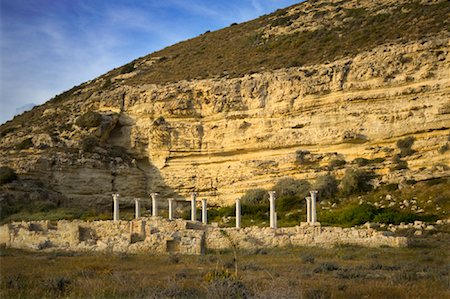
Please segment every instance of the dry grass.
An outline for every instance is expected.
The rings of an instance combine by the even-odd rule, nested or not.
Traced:
[[[263,16],[255,20],[226,28],[213,32],[208,32],[193,39],[179,43],[147,56],[146,58],[164,57],[152,66],[140,68],[142,72],[127,82],[128,84],[159,83],[227,75],[231,77],[237,77],[262,70],[270,70],[288,67],[308,65],[330,61],[344,57],[350,57],[362,51],[371,49],[379,45],[391,42],[404,42],[421,39],[427,35],[449,30],[448,14],[450,7],[445,1],[433,4],[424,4],[417,0],[401,5],[393,5],[391,13],[382,12],[385,7],[380,6],[377,12],[361,9],[355,14],[355,10],[347,10],[342,14],[336,14],[333,18],[340,26],[277,36],[262,36],[260,29],[266,26],[279,26],[284,27],[290,23],[275,22],[287,18],[279,16],[273,21],[274,15]],[[334,3],[335,7],[323,14],[332,14],[340,8],[338,3]],[[113,71],[114,75],[120,74],[128,65]],[[293,22],[299,15],[290,16]]]
[[[1,298],[363,298],[448,298],[450,294],[449,266],[450,258],[447,250],[450,243],[450,232],[448,228],[434,235],[421,238],[415,247],[398,249],[390,248],[371,249],[358,247],[340,247],[331,249],[317,248],[288,248],[250,252],[238,250],[239,268],[239,277],[234,276],[234,256],[232,252],[210,252],[203,256],[170,256],[136,255],[35,253],[3,249],[1,259]]]

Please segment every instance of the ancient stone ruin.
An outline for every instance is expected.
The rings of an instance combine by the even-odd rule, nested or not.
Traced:
[[[141,252],[163,254],[161,253],[192,254],[197,255],[202,254],[207,250],[225,249],[238,244],[239,248],[252,250],[257,249],[296,246],[319,246],[328,247],[345,244],[373,247],[387,246],[392,247],[406,247],[409,241],[404,237],[395,237],[392,232],[377,231],[371,228],[364,229],[332,227],[321,227],[316,218],[316,191],[311,191],[311,197],[306,198],[307,202],[307,222],[302,223],[298,226],[285,228],[276,228],[275,193],[270,191],[270,227],[251,227],[241,228],[240,201],[236,200],[236,228],[220,228],[215,225],[207,225],[207,199],[202,199],[202,222],[196,221],[196,206],[197,194],[193,193],[191,199],[191,221],[174,218],[174,199],[168,199],[169,205],[169,220],[158,216],[157,194],[152,192],[152,217],[146,218],[140,216],[140,200],[136,199],[136,219],[131,221],[123,221],[119,219],[119,194],[113,194],[113,221],[56,221],[16,222],[0,226],[0,243],[7,247],[32,250],[47,250],[88,251],[134,253]]]

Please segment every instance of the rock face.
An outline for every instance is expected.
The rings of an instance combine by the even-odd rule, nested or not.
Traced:
[[[102,77],[84,84],[22,116],[18,121],[1,126],[0,165],[12,167],[26,177],[38,178],[50,189],[60,193],[68,202],[95,205],[111,204],[110,192],[117,191],[125,198],[146,197],[154,190],[164,196],[186,196],[194,190],[217,204],[229,204],[250,188],[271,188],[279,178],[292,177],[313,180],[318,176],[330,172],[340,177],[347,168],[359,167],[352,161],[356,158],[365,158],[375,162],[362,166],[381,175],[378,182],[402,182],[409,179],[420,180],[450,175],[450,151],[445,149],[450,140],[450,32],[444,31],[414,41],[383,44],[355,55],[330,62],[305,66],[262,71],[237,78],[223,77],[158,84],[147,83],[137,84],[132,78],[140,76],[139,65],[146,64],[145,60],[136,61],[135,71],[106,78]],[[396,169],[397,140],[414,136],[413,153],[401,159],[407,162],[408,169]],[[79,120],[90,111],[97,113],[90,123]],[[332,167],[332,160],[346,160],[346,165]],[[264,28],[266,34],[283,34],[279,30]],[[304,22],[307,30],[316,20]],[[393,2],[382,1],[386,6]],[[294,22],[291,29],[300,24]]]
[[[325,228],[308,226],[273,229],[267,228],[249,227],[244,229],[218,228],[193,222],[188,222],[181,220],[168,221],[161,218],[144,218],[130,222],[126,221],[115,222],[111,221],[85,222],[81,221],[58,221],[55,225],[48,221],[12,223],[0,227],[0,243],[7,247],[32,250],[57,250],[80,251],[121,252],[135,253],[135,252],[195,254],[203,254],[206,249],[228,249],[236,245],[240,248],[250,250],[279,247],[298,246],[320,246],[327,247],[344,244],[350,244],[371,247],[387,246],[392,247],[405,247],[409,243],[406,237],[394,237],[389,233],[363,229],[330,227]]]

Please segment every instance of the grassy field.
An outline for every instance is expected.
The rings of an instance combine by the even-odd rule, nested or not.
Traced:
[[[450,227],[446,226],[431,234],[416,238],[410,248],[381,248],[373,249],[358,247],[316,248],[287,248],[268,250],[244,251],[236,250],[237,264],[233,252],[210,252],[202,256],[114,255],[110,254],[48,253],[34,253],[8,249],[1,249],[1,298],[450,298],[450,253]]]

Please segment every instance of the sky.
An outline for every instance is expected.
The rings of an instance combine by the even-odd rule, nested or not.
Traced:
[[[0,0],[0,124],[12,119],[15,114],[31,108],[34,104],[41,104],[58,94],[75,86],[101,75],[114,68],[178,42],[194,37],[208,30],[212,31],[251,19],[300,2],[299,0],[106,0]]]

